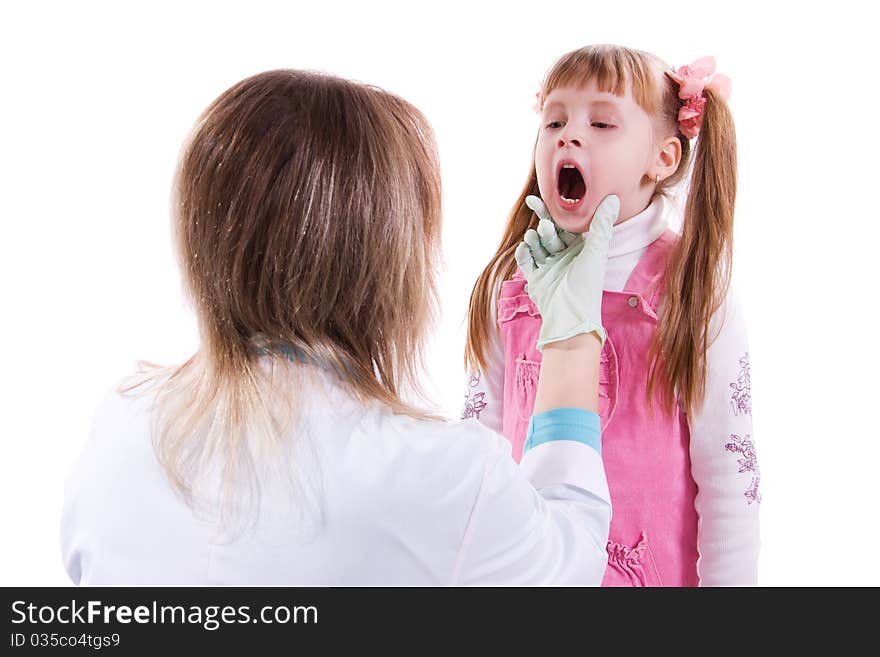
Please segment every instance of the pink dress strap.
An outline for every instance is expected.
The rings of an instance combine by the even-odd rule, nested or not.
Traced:
[[[624,287],[624,291],[638,294],[646,300],[652,309],[656,311],[663,288],[663,277],[666,267],[667,260],[679,237],[674,231],[667,229],[662,235],[649,245],[629,277]]]

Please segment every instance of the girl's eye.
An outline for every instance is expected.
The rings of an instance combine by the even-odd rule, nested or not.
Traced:
[[[561,128],[562,126],[563,121],[552,121],[546,126],[549,128],[554,129]]]
[[[594,127],[601,129],[607,129],[613,127],[612,124],[607,123],[603,122],[593,122],[591,125]]]

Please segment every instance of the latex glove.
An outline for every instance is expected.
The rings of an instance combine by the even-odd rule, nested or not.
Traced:
[[[601,308],[608,249],[614,224],[619,214],[620,203],[617,196],[609,195],[597,207],[588,232],[580,235],[558,229],[543,202],[536,196],[526,196],[526,205],[540,217],[537,230],[529,229],[515,252],[515,258],[527,281],[526,290],[542,315],[542,323],[536,347],[542,351],[545,344],[567,339],[581,333],[595,332],[604,346],[606,332],[601,324]]]

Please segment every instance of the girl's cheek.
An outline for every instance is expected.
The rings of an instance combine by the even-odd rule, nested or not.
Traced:
[[[549,183],[546,181],[539,175],[538,178],[538,182],[539,194],[542,199],[548,199],[549,189]]]
[[[601,164],[595,164],[588,191],[588,201],[598,203],[607,193],[605,190],[609,188],[608,182],[606,178],[605,172],[602,168]]]
[[[536,168],[536,172],[539,190],[541,198],[544,199],[548,198],[548,195],[552,194],[554,181],[547,171],[542,168]]]

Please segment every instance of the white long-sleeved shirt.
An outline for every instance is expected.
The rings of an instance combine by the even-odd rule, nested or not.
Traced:
[[[291,469],[276,460],[259,469],[260,504],[253,526],[232,540],[208,514],[197,513],[176,496],[157,461],[151,442],[152,396],[135,398],[110,391],[96,412],[91,435],[66,484],[61,532],[62,560],[73,583],[89,585],[470,585],[555,584],[599,585],[603,572],[611,504],[601,458],[595,448],[573,440],[540,443],[528,452],[519,466],[512,460],[507,441],[473,420],[450,424],[395,415],[379,404],[360,404],[342,391],[329,374],[320,373],[312,387],[296,391],[300,423],[290,429]]]
[[[757,563],[759,548],[759,472],[752,429],[748,345],[742,312],[733,292],[729,292],[722,305],[710,320],[710,339],[714,338],[707,351],[706,396],[702,406],[688,417],[692,475],[698,487],[695,503],[698,519],[698,572],[701,586],[752,585],[757,584]],[[622,291],[630,275],[649,245],[667,230],[672,206],[659,196],[642,213],[614,226],[606,270],[605,290]],[[468,374],[463,417],[476,417],[488,427],[500,433],[502,424],[504,372],[504,346],[498,331],[491,331],[486,370]],[[491,317],[495,322],[495,291]]]

